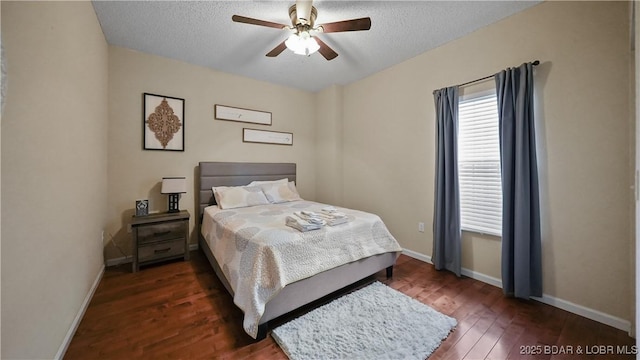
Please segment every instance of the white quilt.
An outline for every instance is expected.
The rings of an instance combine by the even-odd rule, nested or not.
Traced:
[[[285,219],[296,211],[305,210],[318,212],[328,205],[303,200],[284,203],[223,210],[213,205],[205,209],[201,231],[218,263],[234,292],[234,303],[244,311],[244,329],[251,337],[256,338],[260,319],[264,311],[266,303],[277,295],[280,290],[286,285],[341,265],[371,256],[388,252],[398,252],[402,250],[381,219],[376,215],[360,211],[343,208],[336,208],[350,217],[347,223],[306,232],[301,232],[285,225]]]

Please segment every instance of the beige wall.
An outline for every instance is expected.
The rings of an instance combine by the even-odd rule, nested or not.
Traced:
[[[431,255],[432,246],[433,188],[435,147],[433,90],[461,83],[490,74],[507,67],[538,59],[543,63],[536,69],[538,140],[543,213],[543,273],[545,294],[630,321],[633,295],[630,288],[632,271],[629,254],[632,244],[630,157],[632,127],[629,101],[630,95],[629,4],[625,2],[547,2],[343,88],[344,205],[379,213],[403,247],[425,255]],[[463,267],[494,277],[500,278],[500,240],[465,234],[463,242]],[[427,231],[419,234],[416,224],[421,221],[426,223]]]
[[[343,111],[342,101],[343,97],[342,86],[334,85],[316,94],[316,107],[317,111],[315,128],[316,144],[316,165],[318,170],[316,174],[316,200],[320,202],[337,205],[342,205],[343,195],[342,147],[343,139],[342,135]]]
[[[167,211],[166,196],[160,194],[160,184],[162,176],[186,176],[189,190],[180,200],[180,208],[191,211],[192,244],[197,242],[197,233],[194,229],[195,200],[194,173],[199,161],[296,162],[298,167],[298,189],[304,198],[315,199],[315,103],[313,94],[204,68],[169,59],[111,46],[109,50],[109,117],[108,214],[107,235],[114,238],[104,246],[107,260],[130,255],[130,234],[126,231],[137,199],[149,199],[151,211]],[[185,99],[185,152],[169,152],[142,150],[142,96],[144,92],[166,95]],[[273,126],[214,120],[214,103],[272,112]],[[293,146],[242,143],[242,127],[293,132]]]
[[[2,121],[2,265],[2,358],[46,359],[56,355],[82,303],[100,272],[103,264],[101,232],[105,223],[107,188],[107,45],[90,2],[65,3],[61,2],[2,2],[2,39],[7,63],[8,89]]]

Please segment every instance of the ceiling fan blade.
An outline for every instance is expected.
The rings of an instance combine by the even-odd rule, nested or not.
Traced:
[[[312,0],[296,0],[296,12],[298,20],[298,23],[306,24],[310,24],[311,20],[312,4]]]
[[[262,26],[275,28],[280,29],[286,28],[289,26],[281,24],[262,20],[246,17],[238,15],[233,15],[232,17],[232,21],[236,22],[249,24]]]
[[[326,60],[331,60],[337,57],[339,55],[325,43],[320,39],[318,37],[314,37],[320,47],[318,51]]]
[[[324,24],[319,25],[318,27],[322,27],[324,33],[329,33],[350,31],[354,31],[369,30],[371,27],[371,19],[368,17],[356,19],[347,20]]]
[[[268,53],[265,55],[268,57],[275,57],[277,56],[285,50],[286,48],[285,42],[284,41],[278,45]]]

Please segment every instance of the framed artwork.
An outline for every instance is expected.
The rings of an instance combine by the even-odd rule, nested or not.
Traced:
[[[246,109],[216,104],[214,107],[214,118],[218,120],[225,120],[257,124],[266,125],[272,125],[272,114],[268,112]]]
[[[289,145],[293,144],[293,133],[272,131],[244,128],[243,131],[243,142],[260,143],[268,144]]]
[[[136,216],[147,216],[148,214],[149,209],[148,205],[148,201],[149,200],[146,199],[142,200],[136,200]]]
[[[184,111],[185,99],[147,93],[143,93],[143,149],[150,150],[184,151]]]

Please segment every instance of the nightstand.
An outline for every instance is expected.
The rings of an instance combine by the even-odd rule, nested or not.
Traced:
[[[188,245],[189,233],[189,221],[190,215],[188,211],[184,210],[174,213],[162,213],[152,214],[145,216],[133,216],[131,224],[132,233],[133,261],[133,272],[138,271],[140,266],[176,258],[184,257],[184,261],[189,260],[189,249]]]

